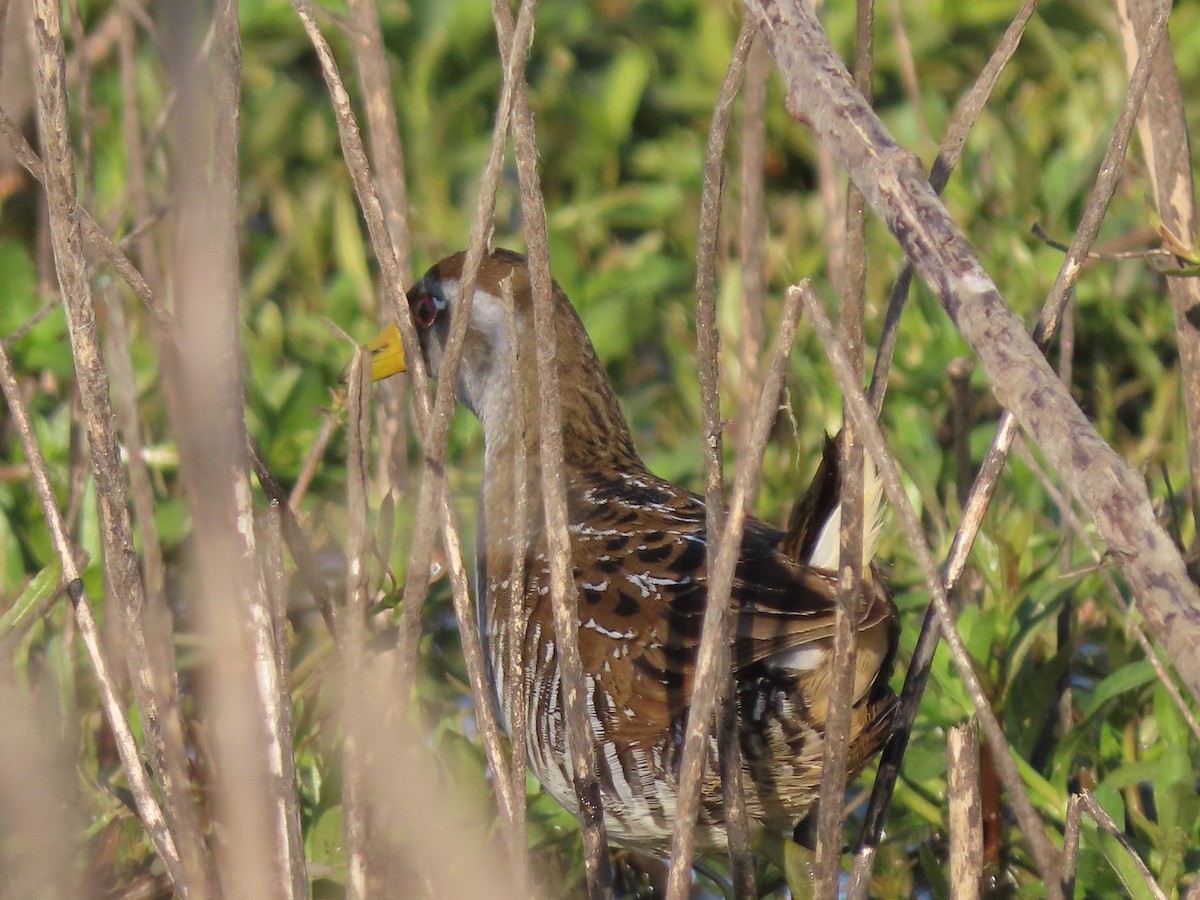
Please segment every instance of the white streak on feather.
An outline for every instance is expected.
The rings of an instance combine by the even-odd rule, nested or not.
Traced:
[[[882,523],[882,511],[883,493],[881,480],[872,460],[866,455],[864,461],[864,520],[866,524],[863,542],[863,567],[867,566],[874,557]],[[806,562],[814,567],[833,571],[837,569],[840,553],[840,531],[841,506],[839,502],[824,524]]]

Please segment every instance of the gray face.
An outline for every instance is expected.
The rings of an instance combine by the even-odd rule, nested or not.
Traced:
[[[455,389],[457,399],[477,416],[485,426],[502,421],[509,413],[510,382],[507,322],[501,297],[477,287],[472,304],[471,317],[457,374]],[[452,278],[441,279],[429,274],[417,283],[409,293],[410,309],[420,334],[423,353],[429,375],[435,378],[439,376],[453,316],[459,305],[460,282]]]

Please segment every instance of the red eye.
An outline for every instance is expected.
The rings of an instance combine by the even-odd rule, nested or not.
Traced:
[[[418,297],[412,307],[412,311],[414,320],[419,327],[426,328],[433,324],[437,313],[437,307],[432,297],[427,294]]]

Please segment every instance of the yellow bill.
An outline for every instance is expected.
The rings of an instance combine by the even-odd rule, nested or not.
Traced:
[[[400,372],[406,372],[406,361],[400,334],[397,326],[394,322],[389,324],[368,343],[367,347],[372,352],[370,373],[372,381],[378,381]]]

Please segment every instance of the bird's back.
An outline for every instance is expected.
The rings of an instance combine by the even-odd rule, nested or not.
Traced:
[[[617,473],[575,473],[568,480],[573,569],[578,596],[579,643],[585,672],[587,708],[592,728],[609,832],[614,841],[661,853],[670,843],[682,746],[707,595],[707,540],[703,499],[640,469]],[[819,786],[833,631],[834,575],[799,563],[781,551],[785,533],[752,518],[747,524],[729,608],[732,648],[748,808],[752,819],[776,829],[791,828],[814,800]],[[570,770],[544,536],[533,534],[526,562],[524,650],[528,763],[545,786],[569,810],[577,807]],[[859,634],[860,654],[852,728],[850,771],[855,774],[884,742],[895,697],[886,686],[896,635],[895,610],[882,584],[872,576],[868,583],[869,600]],[[513,646],[508,617],[511,559],[488,558],[485,585],[492,659],[506,721],[512,718],[504,675]],[[701,846],[723,842],[724,816],[714,742],[702,786],[703,798],[698,834]]]

